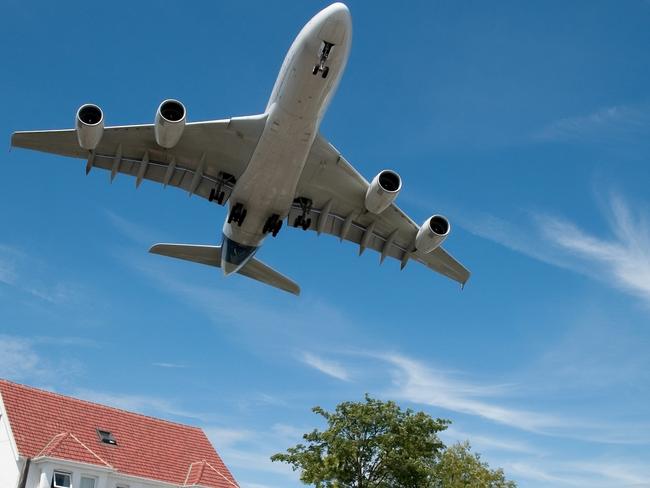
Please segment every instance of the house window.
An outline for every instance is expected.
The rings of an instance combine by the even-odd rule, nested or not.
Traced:
[[[71,488],[71,474],[62,472],[55,471],[53,475],[51,486],[53,488]]]
[[[95,488],[95,478],[86,477],[82,476],[81,479],[80,484],[80,488]]]

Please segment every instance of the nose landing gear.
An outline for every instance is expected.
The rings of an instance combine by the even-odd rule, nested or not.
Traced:
[[[321,50],[319,63],[315,65],[312,71],[312,75],[316,75],[320,72],[323,79],[326,78],[329,72],[329,67],[324,65],[328,59],[331,49],[335,45],[324,40],[323,45]]]
[[[235,222],[240,227],[243,223],[247,214],[247,211],[241,203],[236,203],[232,208],[227,221],[228,223]]]

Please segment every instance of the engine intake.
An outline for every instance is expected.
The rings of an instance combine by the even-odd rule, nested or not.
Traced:
[[[426,220],[419,229],[416,237],[415,246],[417,250],[423,253],[428,253],[440,246],[450,233],[450,223],[444,216],[438,215],[434,215]]]
[[[164,148],[172,148],[179,142],[184,130],[186,119],[186,111],[184,105],[176,100],[170,99],[162,102],[156,113],[154,126],[155,138],[158,145]]]
[[[368,211],[375,214],[381,213],[393,203],[400,191],[402,186],[402,182],[399,174],[391,170],[382,170],[371,182],[366,193],[365,202],[365,206]]]
[[[104,119],[102,110],[97,105],[91,104],[84,104],[77,111],[75,122],[75,126],[79,145],[83,148],[89,150],[94,150],[97,146],[102,138],[104,127]]]

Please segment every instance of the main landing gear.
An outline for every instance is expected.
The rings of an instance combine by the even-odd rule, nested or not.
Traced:
[[[310,212],[312,207],[312,200],[303,197],[299,197],[293,201],[301,206],[302,214],[297,217],[296,218],[293,223],[293,227],[300,227],[304,230],[308,230],[310,228],[312,221],[309,217]]]
[[[282,221],[278,214],[272,214],[267,220],[263,228],[263,233],[266,234],[271,232],[273,237],[276,237],[282,226]]]
[[[241,226],[244,221],[247,214],[247,211],[241,203],[236,203],[232,208],[229,215],[227,222],[229,223],[234,222],[238,224],[236,225]]]
[[[331,49],[334,45],[334,44],[324,41],[320,56],[319,64],[314,65],[312,72],[313,75],[316,75],[320,72],[323,79],[326,78],[329,72],[329,67],[325,65],[330,53]]]
[[[210,202],[215,201],[220,205],[223,205],[226,200],[226,189],[230,188],[231,189],[233,188],[236,182],[235,177],[227,173],[220,172],[217,179],[217,186],[210,190],[209,198],[208,198]]]

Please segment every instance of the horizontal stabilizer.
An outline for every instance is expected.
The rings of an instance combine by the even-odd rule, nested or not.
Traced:
[[[183,244],[156,244],[150,248],[149,252],[165,256],[217,267],[221,267],[221,246],[214,246]],[[259,260],[252,258],[238,273],[245,276],[296,295],[300,295],[300,289],[298,285],[287,277],[276,271]]]

